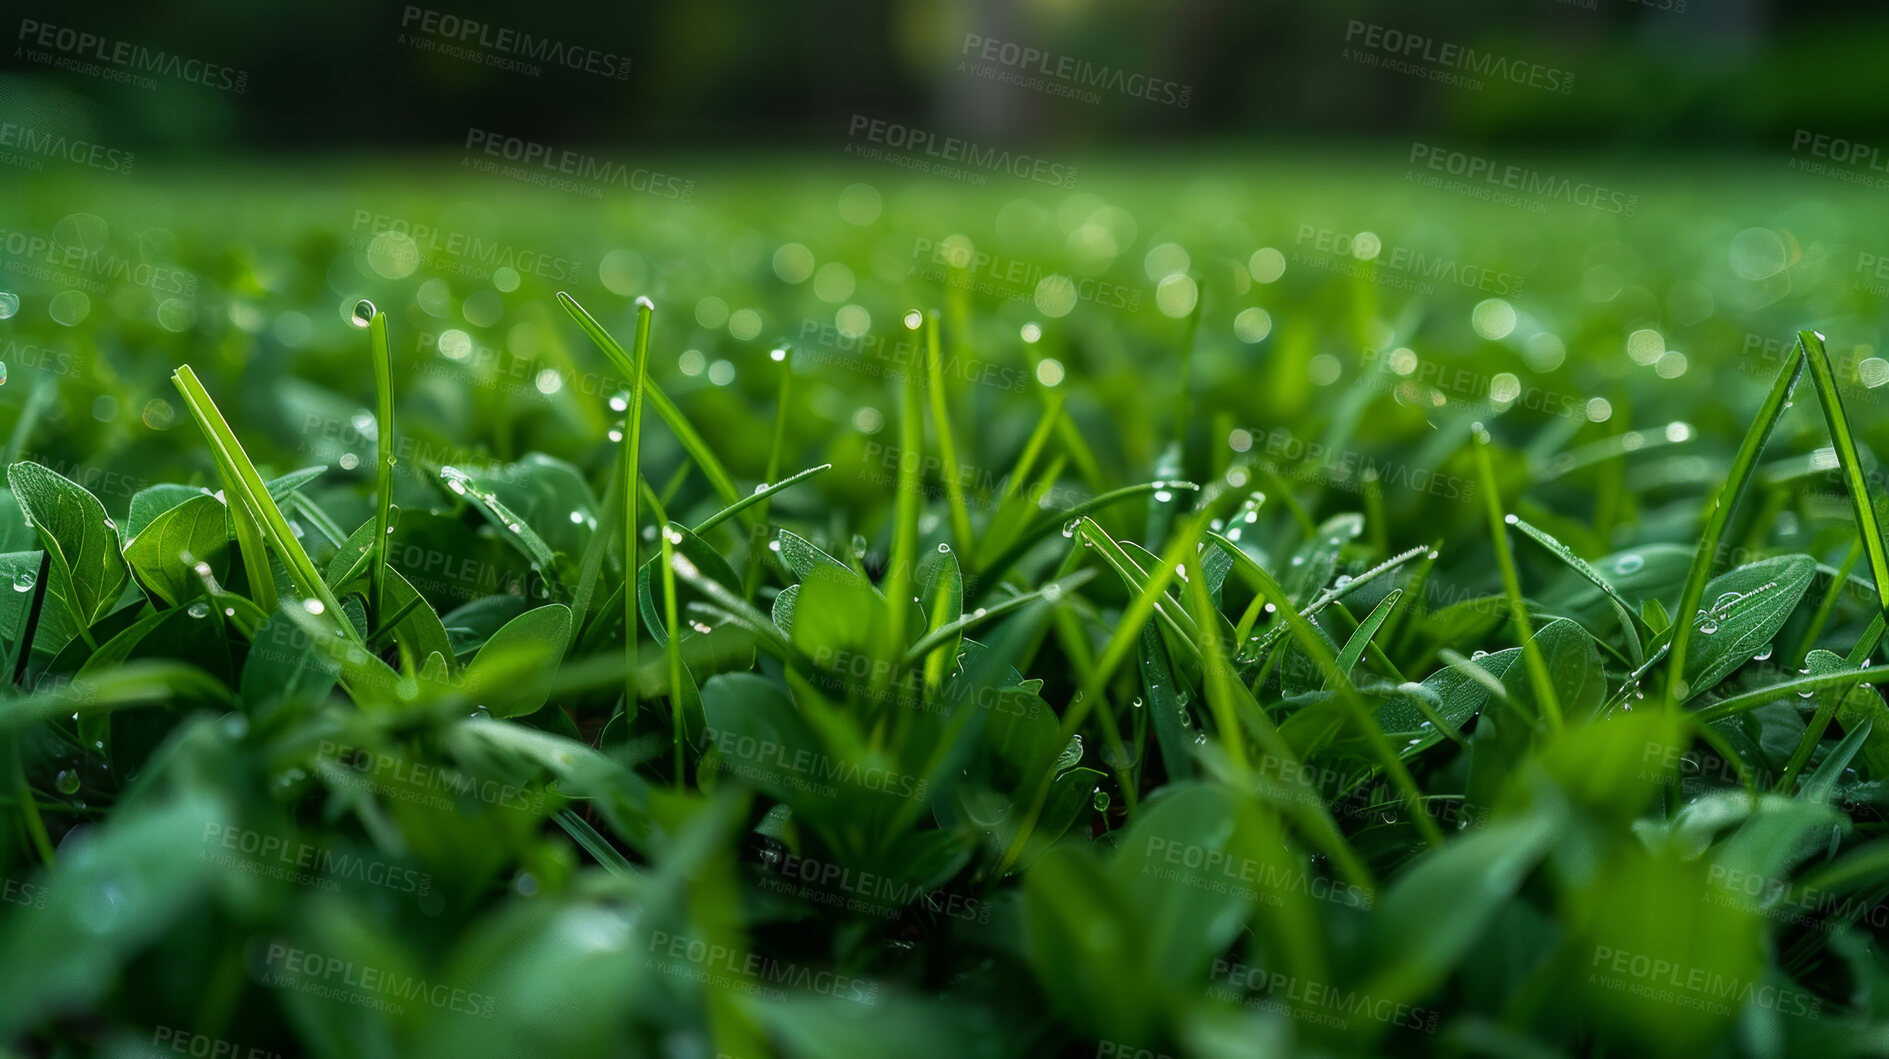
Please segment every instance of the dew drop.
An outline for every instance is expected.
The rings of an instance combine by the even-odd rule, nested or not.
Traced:
[[[302,600],[302,605],[306,612],[315,616],[319,616],[326,612],[324,605],[320,600],[312,598]]]
[[[20,303],[19,297],[11,291],[0,291],[0,319],[9,319],[17,313]]]
[[[1635,573],[1644,567],[1644,560],[1642,556],[1635,554],[1628,554],[1620,557],[1614,564],[1615,573],[1623,575]]]
[[[76,770],[66,769],[58,772],[55,781],[56,788],[61,794],[70,795],[74,794],[80,789],[80,778]]]
[[[206,602],[200,600],[193,603],[187,608],[186,612],[192,619],[201,619],[207,617],[210,612],[210,608]]]
[[[1775,644],[1766,644],[1759,652],[1753,655],[1753,661],[1768,661],[1773,655]]]
[[[644,295],[638,297],[635,302],[636,307],[640,310],[653,311],[655,307],[652,300],[648,296]]]
[[[35,570],[23,569],[17,572],[13,580],[14,591],[23,593],[31,591],[36,586],[37,574]]]
[[[367,328],[378,311],[373,302],[367,299],[360,299],[353,308],[352,321],[356,327]]]
[[[938,546],[938,551],[942,554],[948,554],[950,550],[949,544],[941,541]]]

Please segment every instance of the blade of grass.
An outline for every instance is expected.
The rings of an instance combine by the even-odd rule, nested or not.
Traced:
[[[1666,708],[1673,708],[1684,699],[1684,664],[1704,590],[1718,557],[1719,545],[1733,510],[1757,471],[1759,458],[1780,419],[1806,364],[1801,347],[1780,371],[1739,447],[1727,479],[1708,505],[1704,530],[1690,567],[1674,622],[1666,681],[1661,700]]]
[[[792,374],[792,348],[783,344],[772,353],[773,359],[781,364],[774,429],[763,483],[773,483],[778,475],[785,442]],[[750,548],[748,567],[743,583],[750,599],[759,588],[762,565],[762,553],[760,549]],[[754,498],[758,505],[754,518],[757,523],[766,524],[768,517],[770,491],[758,490]],[[742,510],[741,505],[734,505],[733,511]]]
[[[1392,589],[1372,610],[1347,641],[1336,660],[1336,672],[1339,679],[1349,682],[1351,670],[1357,665],[1372,638],[1397,605],[1402,595],[1401,590]]]
[[[1207,531],[1207,537],[1228,548],[1235,558],[1235,568],[1244,571],[1250,583],[1274,605],[1278,614],[1335,691],[1337,698],[1350,712],[1362,738],[1405,798],[1411,809],[1419,831],[1430,845],[1442,845],[1442,835],[1435,821],[1423,812],[1421,791],[1361,698],[1338,668],[1337,659],[1306,617],[1293,605],[1289,594],[1259,563],[1218,533]]]
[[[1564,544],[1546,532],[1519,518],[1511,516],[1511,525],[1535,541],[1600,590],[1614,607],[1631,648],[1631,664],[1636,667],[1644,661],[1644,650],[1640,635],[1639,617],[1634,610],[1594,568]]]
[[[995,620],[1038,599],[1054,604],[1060,602],[1064,596],[1093,578],[1094,571],[1084,570],[1048,584],[1035,591],[1014,596],[987,607],[982,608],[930,631],[907,650],[901,663],[903,667],[915,666],[940,645],[973,627]]]
[[[361,636],[345,618],[339,604],[268,493],[266,486],[216,405],[188,365],[182,365],[174,373],[172,378],[191,414],[233,479],[227,483],[235,499],[249,509],[276,556],[281,560],[302,598],[320,603],[324,616],[358,646]]]
[[[394,422],[392,380],[392,356],[388,337],[386,314],[364,300],[356,309],[357,321],[364,305],[370,313],[369,327],[377,401],[376,525],[373,569],[371,577],[372,597],[371,604],[376,620],[383,619],[384,584],[388,557],[394,461]]]
[[[910,455],[923,453],[923,425],[918,378],[909,374],[904,381],[901,417],[901,444],[908,457],[900,460],[888,568],[881,587],[888,604],[883,657],[896,657],[906,649],[905,627],[916,569],[919,509],[922,485],[920,478],[923,460]],[[872,683],[874,698],[882,697],[890,684],[893,666],[876,669]]]
[[[971,553],[975,544],[964,493],[955,437],[949,413],[940,346],[940,319],[936,310],[924,313],[927,382],[931,418],[944,471],[947,498],[954,535],[959,553]]]
[[[1538,645],[1534,643],[1533,632],[1508,543],[1506,527],[1520,521],[1513,514],[1504,517],[1488,451],[1490,441],[1486,432],[1479,426],[1472,428],[1477,463],[1485,499],[1494,549],[1510,608],[1510,615],[1522,644],[1524,660],[1536,698],[1551,732],[1558,732],[1563,725],[1558,698]]]
[[[977,574],[977,590],[980,595],[999,580],[1003,574],[1041,539],[1054,529],[1067,526],[1081,517],[1131,498],[1160,490],[1199,490],[1200,486],[1192,482],[1170,481],[1144,483],[1112,490],[1093,497],[1040,520],[1022,533],[1015,542]]]
[[[640,523],[639,517],[640,439],[646,376],[649,334],[653,313],[653,303],[646,297],[637,299],[638,316],[633,358],[627,365],[631,387],[623,437],[623,458],[619,467],[619,485],[624,506],[622,532],[624,573],[623,610],[625,645],[625,710],[634,710],[638,701],[638,622],[635,580],[639,569]],[[576,308],[575,301],[568,301],[567,310]]]
[[[645,374],[641,384],[644,398],[652,405],[725,503],[733,505],[742,499],[729,474],[695,428],[655,381]],[[635,363],[632,358],[602,326],[567,293],[558,292],[559,302],[599,348],[626,377],[636,375]],[[639,299],[639,311],[648,299]]]
[[[1811,329],[1798,332],[1799,360],[1808,365],[1850,494],[1854,516],[1876,590],[1881,614],[1889,620],[1889,555],[1870,494],[1866,472],[1821,335]],[[1872,642],[1865,655],[1876,646]]]

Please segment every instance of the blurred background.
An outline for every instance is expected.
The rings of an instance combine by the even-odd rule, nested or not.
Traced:
[[[470,114],[508,134],[565,145],[751,149],[759,146],[820,147],[841,138],[852,114],[937,123],[954,132],[1067,149],[1198,140],[1250,146],[1256,138],[1327,141],[1416,132],[1541,145],[1776,150],[1804,123],[1856,138],[1885,129],[1884,17],[1876,5],[1754,0],[1526,0],[1520,3],[1261,3],[1185,0],[1157,4],[1066,0],[911,0],[786,4],[755,0],[615,5],[514,5],[485,0],[430,0],[418,5],[351,0],[305,5],[113,3],[11,3],[0,110],[10,115],[54,113],[106,140],[153,152],[253,151],[294,153],[458,145]],[[1426,43],[1405,57],[1437,60],[1445,47],[1472,49],[1571,76],[1573,92],[1493,75],[1473,91],[1359,62],[1346,49],[1391,55],[1354,28],[1376,26],[1399,52],[1412,34]],[[223,67],[246,79],[240,90],[158,91],[70,67],[83,62],[125,71],[136,63],[106,61],[121,44]],[[1067,59],[1073,83],[1103,68],[1161,83],[1150,93],[1104,87],[1092,101],[999,81],[998,70],[1041,77]],[[1016,46],[1015,63],[1000,49],[985,58],[982,41]],[[1048,58],[1025,65],[1024,48]]]

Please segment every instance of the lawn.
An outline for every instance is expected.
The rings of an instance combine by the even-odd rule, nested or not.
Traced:
[[[1855,166],[1812,172],[1786,158],[1500,156],[1396,143],[1373,150],[1056,158],[1054,167],[916,171],[917,153],[667,157],[616,173],[515,165],[489,151],[373,162],[16,175],[0,243],[0,416],[8,489],[0,492],[0,801],[0,1046],[20,1055],[657,1056],[1869,1055],[1887,1048],[1889,711],[1877,689],[1889,572],[1880,519],[1889,215]]]

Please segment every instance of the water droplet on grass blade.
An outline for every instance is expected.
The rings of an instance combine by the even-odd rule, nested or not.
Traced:
[[[76,770],[66,769],[58,772],[55,781],[56,789],[61,793],[67,795],[75,794],[80,789],[80,778]]]
[[[366,328],[370,325],[372,320],[378,311],[373,302],[367,299],[361,299],[355,304],[352,315],[352,321],[356,327]]]
[[[0,319],[9,319],[17,313],[20,302],[17,295],[8,291],[0,291]]]

